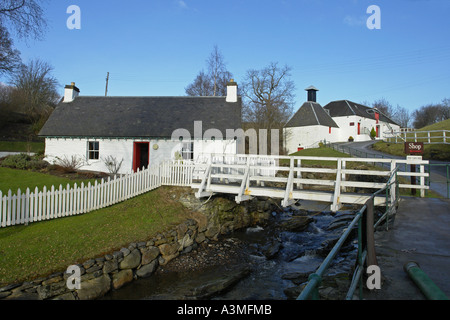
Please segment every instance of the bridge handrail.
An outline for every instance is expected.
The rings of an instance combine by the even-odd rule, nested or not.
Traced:
[[[376,263],[375,251],[374,250],[373,230],[386,218],[386,226],[388,229],[388,222],[389,214],[395,213],[396,207],[398,203],[398,192],[393,192],[395,198],[389,202],[391,192],[393,188],[398,189],[398,180],[396,177],[398,168],[395,168],[392,173],[388,181],[384,187],[376,191],[356,214],[354,219],[350,223],[342,235],[327,256],[317,270],[308,277],[308,282],[296,300],[305,300],[311,297],[313,299],[319,299],[319,295],[318,288],[326,271],[357,223],[358,223],[358,264],[353,274],[352,281],[346,296],[347,300],[352,299],[355,290],[359,282],[360,294],[360,298],[362,294],[362,284],[361,279],[365,261],[369,258],[371,259],[371,264]],[[386,192],[386,211],[375,224],[370,225],[373,221],[373,203],[374,197],[384,191]],[[372,217],[366,218],[367,221],[366,232],[372,230],[372,235],[367,235],[367,243],[363,244],[363,225],[362,220],[365,215],[372,215]]]
[[[359,182],[347,180],[347,175],[375,175],[386,176],[390,174],[372,170],[346,169],[346,163],[353,162],[358,162],[370,164],[387,164],[390,172],[398,165],[414,164],[419,166],[420,172],[399,172],[398,176],[412,176],[421,178],[419,184],[401,184],[399,188],[412,189],[420,189],[421,198],[425,196],[425,190],[430,189],[425,183],[425,178],[429,177],[429,173],[425,173],[425,165],[429,164],[428,160],[415,159],[371,158],[331,157],[302,156],[265,155],[243,154],[213,154],[204,155],[208,159],[207,163],[218,170],[242,170],[241,175],[246,168],[250,168],[247,177],[251,180],[257,180],[261,182],[283,182],[288,183],[292,182],[299,185],[323,185],[322,181],[319,184],[317,179],[305,179],[301,177],[302,172],[317,172],[335,174],[340,176],[339,181],[322,179],[326,183],[331,184],[336,183],[336,191],[339,193],[342,189],[345,193],[346,187],[370,188],[379,188],[381,183],[377,183]],[[336,161],[336,168],[313,168],[304,165],[304,160]],[[282,171],[290,173],[292,171],[297,174],[289,180],[288,177],[275,177],[276,173]],[[225,178],[227,173],[223,174],[215,174],[216,177]],[[278,161],[280,160],[287,160],[284,166]]]

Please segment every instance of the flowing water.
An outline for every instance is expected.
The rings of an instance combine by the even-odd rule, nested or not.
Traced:
[[[308,274],[315,271],[323,261],[325,256],[317,250],[326,239],[336,238],[336,231],[332,232],[326,230],[328,225],[335,219],[335,215],[327,212],[313,214],[313,222],[309,224],[306,230],[298,232],[286,231],[275,228],[272,224],[264,227],[256,226],[237,231],[226,238],[238,239],[239,243],[245,244],[245,248],[252,271],[229,290],[213,299],[243,300],[287,300],[284,289],[295,286],[292,281],[283,279],[283,275],[295,273],[304,273]],[[218,267],[216,266],[199,272],[173,272],[165,274],[156,273],[149,278],[139,279],[118,290],[110,292],[104,299],[183,299],[180,290],[185,292],[187,287],[195,287],[212,279],[218,275],[228,272],[226,266]],[[273,213],[275,223],[284,219],[289,219],[294,211],[285,211],[281,213]],[[275,243],[281,244],[273,257],[267,258],[264,253],[267,248]],[[346,259],[337,257],[337,261]]]

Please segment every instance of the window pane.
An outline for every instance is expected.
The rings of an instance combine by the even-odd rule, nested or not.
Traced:
[[[96,160],[99,159],[99,142],[97,141],[89,141],[88,144],[88,159]]]

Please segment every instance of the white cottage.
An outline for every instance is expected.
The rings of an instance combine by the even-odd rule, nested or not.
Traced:
[[[69,160],[76,159],[81,165],[80,170],[108,172],[107,160],[113,160],[121,164],[119,173],[127,173],[169,159],[185,159],[194,160],[201,156],[211,153],[237,153],[238,147],[236,138],[226,134],[226,130],[236,130],[241,128],[241,99],[237,94],[237,85],[232,79],[228,85],[227,97],[192,97],[188,96],[172,97],[121,97],[79,96],[80,90],[73,84],[66,86],[63,100],[59,103],[38,135],[45,137],[45,157],[48,162],[57,163],[65,159]]]
[[[318,146],[320,142],[346,142],[351,138],[355,141],[366,141],[371,140],[370,131],[374,130],[376,134],[375,138],[382,139],[387,132],[400,131],[400,126],[377,110],[376,108],[372,108],[346,100],[332,101],[323,107],[316,102],[316,92],[319,90],[312,86],[305,89],[308,93],[308,99],[290,119],[283,128],[284,142],[286,151],[290,154],[305,148],[313,148]]]
[[[348,100],[341,100],[337,101],[333,101],[324,106],[324,108],[330,115],[340,128],[339,133],[340,134],[339,141],[347,141],[351,136],[354,141],[367,141],[371,139],[370,132],[374,130],[376,139],[383,139],[386,133],[396,131],[400,131],[400,126],[386,116],[375,108],[371,108]]]
[[[333,142],[337,141],[339,127],[330,116],[315,99],[317,89],[311,86],[306,89],[308,92],[308,101],[304,103],[294,115],[289,119],[284,128],[283,133],[285,141],[285,147],[289,154],[305,148],[317,147],[319,143],[324,141]]]

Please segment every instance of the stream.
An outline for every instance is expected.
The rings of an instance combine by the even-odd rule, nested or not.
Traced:
[[[315,211],[310,209],[323,208],[324,204],[311,203],[307,213],[292,209],[277,213],[273,212],[273,223],[264,227],[256,226],[233,232],[220,240],[225,246],[239,244],[239,249],[246,258],[239,263],[231,262],[227,265],[217,265],[197,271],[157,272],[150,277],[136,280],[126,286],[107,294],[103,299],[120,300],[130,299],[134,300],[151,299],[177,300],[190,299],[189,294],[202,291],[198,287],[228,273],[237,273],[242,272],[242,277],[230,284],[225,291],[207,298],[209,299],[244,300],[285,300],[289,298],[286,294],[286,289],[299,285],[298,275],[305,277],[316,270],[321,264],[331,248],[329,244],[336,240],[354,216],[355,210],[341,211],[334,213],[327,211]],[[347,243],[347,250],[337,256],[330,268],[330,273],[348,273],[354,264],[356,251],[356,245],[353,240]],[[307,217],[311,220],[303,230],[287,230],[279,226],[284,222],[289,222],[298,215]],[[335,224],[332,229],[329,224]],[[328,246],[328,251],[323,249]],[[305,209],[304,204],[300,208]]]

